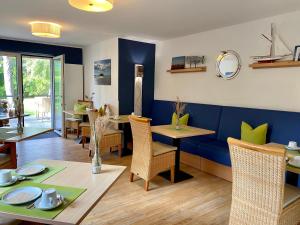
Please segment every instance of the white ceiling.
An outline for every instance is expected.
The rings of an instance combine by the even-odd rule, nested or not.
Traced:
[[[150,40],[164,40],[230,25],[238,24],[248,21],[293,11],[300,10],[300,0],[115,0],[115,6],[112,11],[104,13],[91,13],[78,10],[69,6],[67,0],[0,0],[0,37],[5,37],[40,42],[71,45],[76,46],[82,46],[97,42],[112,37],[137,37]],[[47,39],[32,37],[28,23],[34,20],[42,20],[56,22],[63,26],[62,38],[58,39]]]

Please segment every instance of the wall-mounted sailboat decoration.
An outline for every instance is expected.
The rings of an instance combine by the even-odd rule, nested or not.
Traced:
[[[271,45],[270,46],[270,51],[269,55],[261,56],[253,56],[251,57],[254,61],[267,63],[268,62],[273,62],[284,58],[292,55],[292,51],[289,48],[282,40],[276,31],[275,26],[272,22],[271,27],[271,38],[267,37],[266,35],[262,34],[262,37],[266,39]]]

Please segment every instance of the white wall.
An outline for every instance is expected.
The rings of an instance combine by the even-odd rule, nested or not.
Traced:
[[[85,95],[91,96],[91,92],[95,92],[95,96],[93,100],[95,107],[99,107],[105,104],[111,105],[113,113],[118,113],[118,38],[114,38],[112,39],[106,40],[99,43],[87,46],[83,49],[84,67],[84,79]],[[94,61],[101,60],[104,59],[111,59],[111,85],[109,86],[99,85],[95,85],[94,80]]]
[[[65,64],[64,69],[64,78],[65,98],[65,109],[68,110],[72,110],[74,105],[77,101],[78,100],[83,98],[83,67],[82,65],[72,64]]]
[[[300,12],[297,12],[283,15],[219,29],[157,43],[155,85],[155,99],[166,100],[175,100],[178,95],[182,100],[190,102],[237,106],[297,111],[300,111],[300,67],[296,68],[267,69],[259,70],[254,70],[248,67],[251,62],[250,56],[265,54],[268,50],[266,47],[267,42],[259,36],[261,33],[270,34],[270,23],[274,22],[280,35],[285,42],[293,49],[295,45],[300,45],[300,35],[299,24]],[[229,50],[227,49],[235,50],[240,54],[242,61],[242,68],[240,74],[233,80],[224,80],[216,77],[215,60],[221,50]],[[205,55],[207,59],[207,73],[200,73],[170,74],[165,71],[171,67],[171,57],[181,55]]]

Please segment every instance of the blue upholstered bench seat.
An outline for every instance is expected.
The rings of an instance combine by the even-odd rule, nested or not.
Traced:
[[[229,149],[226,141],[228,137],[240,138],[240,128],[242,121],[248,122],[251,126],[255,127],[263,123],[268,123],[269,127],[267,137],[267,142],[273,142],[283,144],[287,144],[291,139],[300,143],[300,113],[296,112],[292,112],[271,110],[248,108],[224,106],[202,104],[188,103],[185,112],[190,114],[188,125],[216,131],[214,135],[185,138],[181,140],[181,149],[189,153],[194,154],[227,166],[231,166]],[[155,100],[152,106],[152,125],[170,124],[172,114],[174,111],[174,103],[169,101]],[[172,144],[172,139],[161,135],[153,134],[153,140],[169,144]],[[300,178],[295,174],[289,174],[286,180],[291,180],[293,184],[300,186]],[[292,179],[288,178],[292,175]]]
[[[188,141],[190,140],[188,140],[183,139],[181,143],[181,149],[186,152],[200,156],[209,160],[215,161],[216,162],[227,166],[231,166],[231,163],[229,150],[227,142],[214,139],[208,139],[201,142],[197,142],[197,143]]]

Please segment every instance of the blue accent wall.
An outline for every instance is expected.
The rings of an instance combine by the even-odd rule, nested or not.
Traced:
[[[0,51],[13,52],[21,53],[26,54],[37,54],[51,56],[56,56],[64,54],[65,56],[65,63],[70,64],[78,64],[82,65],[83,61],[82,50],[82,48],[76,48],[63,46],[51,45],[43,44],[28,42],[12,40],[4,39],[0,39]]]
[[[142,100],[143,116],[150,117],[151,113],[152,103],[154,99],[154,83],[155,61],[155,55],[156,45],[154,44],[147,43],[129,40],[120,38],[118,42],[119,52],[119,114],[129,114],[134,111],[134,76],[135,64],[141,64],[144,66],[143,89],[143,98]]]

